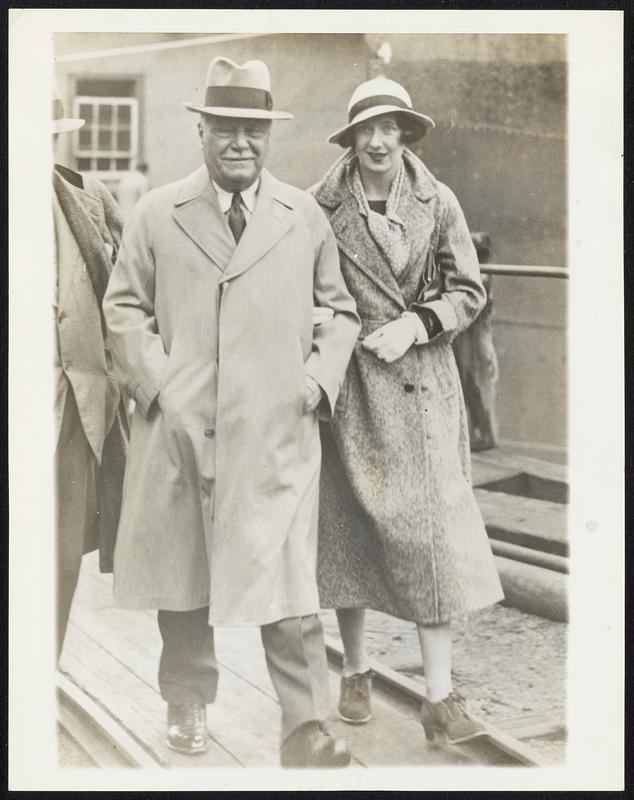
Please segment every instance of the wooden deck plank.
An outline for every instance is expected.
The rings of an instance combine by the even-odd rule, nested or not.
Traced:
[[[218,647],[220,671],[218,696],[216,702],[208,707],[208,727],[215,742],[244,766],[279,766],[279,707],[276,701],[231,670],[223,669],[223,660]],[[112,656],[129,667],[140,680],[154,692],[157,709],[156,726],[162,740],[165,724],[165,705],[155,688],[160,649],[160,639],[154,616],[141,612],[110,608],[102,604],[104,594],[108,593],[108,587],[102,579],[88,576],[78,594],[79,603],[73,613],[78,624],[105,647]],[[207,754],[186,761],[187,766],[206,766]],[[90,608],[90,592],[96,595],[97,607]],[[233,631],[239,638],[246,631]]]
[[[62,671],[86,693],[108,711],[127,732],[148,751],[157,762],[163,766],[182,767],[191,766],[191,760],[169,750],[164,743],[164,710],[160,697],[124,665],[120,663],[73,623],[69,628],[64,652],[60,666]],[[203,757],[209,766],[236,766],[235,759],[215,745]]]
[[[209,726],[213,736],[242,763],[249,766],[278,766],[279,708],[267,669],[258,628],[218,627],[215,632],[216,650],[220,671],[218,698],[208,709]],[[112,652],[112,656],[133,667],[135,673],[148,689],[155,686],[160,642],[153,612],[133,612],[112,607],[111,577],[98,574],[94,563],[88,562],[83,570],[74,617]],[[356,763],[367,766],[454,764],[474,763],[453,748],[427,747],[420,724],[412,716],[398,711],[376,692],[373,701],[375,717],[367,726],[349,726],[338,719],[335,709],[339,691],[339,676],[331,671],[331,713],[329,723],[333,731],[347,739],[352,746]],[[154,689],[159,710],[154,721],[161,737],[163,730],[163,704]],[[193,766],[203,765],[197,757]]]
[[[56,681],[58,696],[58,720],[68,733],[79,743],[95,764],[101,767],[144,767],[155,768],[158,764],[149,753],[115,721],[111,715],[67,677],[58,672]]]
[[[564,556],[568,555],[567,528],[566,529],[567,507],[563,504],[510,495],[499,492],[493,492],[476,488],[474,492],[490,537],[554,554]]]
[[[468,757],[451,749],[427,748],[420,723],[409,715],[397,711],[376,692],[373,700],[374,718],[368,725],[354,726],[343,723],[335,713],[339,695],[339,673],[330,670],[330,694],[331,700],[328,724],[332,732],[346,739],[351,746],[355,761],[364,766],[390,766],[474,763]],[[274,692],[267,669],[257,629],[245,629],[241,631],[229,628],[216,628],[219,660],[225,667],[238,672],[261,690],[274,698]]]

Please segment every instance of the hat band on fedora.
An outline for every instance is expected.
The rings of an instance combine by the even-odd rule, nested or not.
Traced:
[[[206,88],[205,99],[205,106],[214,107],[241,108],[263,110],[270,111],[273,107],[272,96],[268,91],[255,88],[245,87],[217,86],[211,86]]]
[[[64,118],[64,110],[62,100],[58,98],[54,98],[52,101],[52,116],[53,120],[59,120]]]
[[[348,122],[351,123],[358,114],[372,107],[389,105],[394,106],[408,110],[412,110],[408,104],[400,98],[392,95],[374,95],[360,100],[351,107],[348,113]]]

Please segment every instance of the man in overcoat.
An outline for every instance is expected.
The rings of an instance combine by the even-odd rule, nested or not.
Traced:
[[[104,346],[105,330],[101,304],[121,238],[122,221],[114,199],[101,182],[56,164],[53,173],[53,211],[55,242],[55,273],[53,287],[53,310],[56,333],[55,386],[56,451],[55,456],[57,515],[57,657],[61,651],[83,554],[99,547],[101,571],[110,571],[120,508],[127,442],[127,423],[125,407]],[[83,127],[84,120],[65,117],[61,100],[58,95],[53,100],[52,137]]]
[[[331,415],[360,326],[353,301],[341,277],[335,241],[323,212],[308,194],[276,179],[264,168],[272,120],[291,118],[287,113],[273,110],[268,70],[260,60],[240,65],[219,57],[209,65],[204,105],[186,103],[187,109],[201,114],[198,128],[205,164],[186,178],[148,193],[141,199],[127,229],[104,303],[110,342],[124,383],[136,400],[119,535],[115,557],[115,601],[130,608],[156,608],[163,644],[158,685],[168,705],[168,745],[184,753],[204,752],[208,744],[205,706],[215,698],[217,678],[212,635],[214,624],[259,624],[270,674],[282,708],[281,762],[283,766],[345,766],[351,758],[344,741],[331,739],[323,724],[327,701],[327,671],[316,581],[317,513],[321,453],[317,418]],[[313,304],[333,311],[330,319],[313,328]]]

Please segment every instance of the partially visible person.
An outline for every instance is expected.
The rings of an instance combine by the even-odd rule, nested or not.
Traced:
[[[119,206],[124,222],[129,220],[139,199],[148,191],[149,185],[147,174],[150,166],[145,162],[142,161],[137,163],[135,168],[125,173],[120,180],[117,190],[117,197]]]
[[[498,439],[497,429],[496,403],[499,372],[497,356],[494,345],[492,325],[493,299],[491,276],[483,276],[482,281],[487,294],[486,305],[473,324],[466,330],[457,336],[453,342],[453,347],[466,405],[471,451],[481,451],[495,447]],[[471,236],[480,264],[490,263],[492,252],[492,242],[489,234],[485,232],[473,232]]]
[[[348,723],[366,723],[371,717],[371,675],[364,643],[364,614],[367,607],[417,623],[427,691],[420,717],[428,740],[440,733],[454,744],[484,734],[484,725],[472,718],[453,686],[451,620],[455,615],[483,608],[504,598],[488,538],[471,486],[469,442],[464,403],[450,341],[474,321],[486,301],[475,252],[461,208],[450,189],[438,181],[407,145],[422,138],[434,124],[430,118],[414,110],[408,93],[399,83],[380,77],[360,84],[350,99],[347,124],[328,140],[347,149],[311,191],[328,216],[339,247],[342,273],[362,319],[361,339],[355,346],[332,422],[322,425],[323,464],[321,478],[318,577],[322,607],[336,608],[345,655],[338,714]]]
[[[57,657],[61,652],[83,554],[99,548],[101,571],[112,571],[112,558],[120,508],[127,441],[127,422],[125,408],[119,388],[109,366],[109,355],[105,349],[105,324],[100,306],[121,239],[122,221],[114,199],[101,182],[55,163],[52,193],[55,245],[53,316],[56,331],[55,392],[56,449],[55,454],[56,491],[57,623]],[[81,128],[85,120],[65,117],[61,99],[57,95],[53,100],[52,134],[55,146],[57,136]]]

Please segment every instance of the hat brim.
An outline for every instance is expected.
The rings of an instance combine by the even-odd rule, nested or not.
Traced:
[[[424,137],[428,131],[435,127],[435,122],[429,117],[418,112],[393,105],[382,105],[380,106],[374,106],[363,111],[356,115],[350,123],[330,136],[327,142],[338,144],[343,147],[350,146],[350,135],[354,126],[366,120],[388,113],[397,113],[414,123],[414,129],[420,133],[414,141],[416,141]]]
[[[243,119],[255,119],[284,120],[293,119],[293,115],[287,112],[281,111],[247,108],[217,107],[202,106],[190,103],[183,103],[188,110],[199,113],[217,116],[238,118]]]
[[[63,133],[68,132],[82,128],[85,124],[85,120],[77,118],[64,118],[60,119],[56,119],[52,120],[52,133]]]

